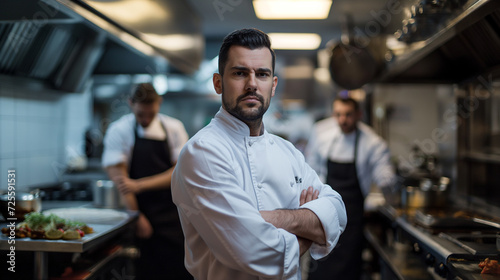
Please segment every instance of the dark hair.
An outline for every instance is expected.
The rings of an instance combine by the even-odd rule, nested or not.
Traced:
[[[219,70],[219,74],[223,75],[225,67],[227,62],[229,49],[233,46],[240,46],[248,48],[252,50],[264,47],[268,48],[270,50],[272,57],[272,68],[273,74],[275,67],[275,54],[271,47],[271,43],[269,38],[267,34],[260,30],[253,28],[249,29],[242,29],[234,31],[226,36],[223,41],[222,45],[219,52],[219,61],[218,66]]]
[[[348,104],[352,105],[355,111],[359,111],[359,103],[354,99],[350,97],[338,97],[336,98],[335,98],[334,102],[338,101],[344,103],[344,104]]]
[[[161,98],[156,91],[152,84],[148,83],[139,83],[132,92],[129,98],[132,103],[149,104],[151,104],[157,101]]]

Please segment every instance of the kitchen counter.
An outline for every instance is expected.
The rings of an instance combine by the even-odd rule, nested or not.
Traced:
[[[410,280],[422,280],[433,279],[432,272],[429,272],[426,265],[421,261],[419,256],[412,252],[409,244],[397,243],[390,245],[381,243],[376,234],[377,229],[376,229],[371,226],[367,226],[364,231],[366,239],[377,253],[382,263],[381,268],[382,266],[381,273],[382,279],[397,279],[401,280],[405,279]]]
[[[364,229],[364,234],[367,241],[375,252],[379,259],[381,278],[385,280],[418,280],[437,279],[434,272],[428,269],[427,265],[421,260],[422,256],[414,251],[413,244],[397,229],[396,219],[398,215],[395,211],[389,211],[395,209],[387,209],[382,206],[377,211],[372,213],[367,219],[367,223]]]
[[[86,201],[43,201],[43,211],[53,212],[57,214],[58,209],[61,214],[71,215],[72,212],[76,214],[83,214],[87,219],[82,221],[94,228],[94,233],[85,235],[82,239],[76,240],[35,240],[28,238],[15,238],[15,251],[28,251],[34,253],[35,275],[34,279],[47,279],[48,263],[48,252],[82,253],[100,247],[120,234],[131,230],[138,216],[136,211],[127,211],[121,210],[117,211],[109,209],[100,209],[92,207],[92,202]],[[12,251],[8,236],[2,234],[0,237],[0,250],[7,252]],[[6,227],[7,221],[0,222],[0,227]],[[66,218],[71,216],[59,215]],[[91,222],[94,218],[95,223]]]

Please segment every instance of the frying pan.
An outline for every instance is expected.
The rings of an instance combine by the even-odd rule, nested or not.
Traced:
[[[330,61],[330,73],[333,80],[340,86],[349,90],[358,88],[371,81],[375,78],[379,71],[379,66],[375,59],[367,49],[356,46],[353,44],[349,44],[339,43],[332,49]]]
[[[367,38],[366,36],[356,38],[352,31],[353,21],[351,15],[346,15],[346,20],[343,26],[342,40],[332,48],[329,64],[332,80],[340,86],[346,89],[356,89],[373,80],[384,67],[383,60],[373,55],[380,53],[381,46],[375,46],[379,41],[378,37]]]

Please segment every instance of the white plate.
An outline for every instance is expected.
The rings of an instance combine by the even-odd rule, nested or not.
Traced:
[[[89,224],[106,224],[118,222],[128,218],[128,214],[125,212],[119,211],[112,209],[81,208],[76,207],[77,208],[57,208],[43,211],[44,214],[54,214],[64,219],[72,220],[81,222]]]

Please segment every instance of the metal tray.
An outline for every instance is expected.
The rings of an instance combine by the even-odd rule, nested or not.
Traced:
[[[137,217],[137,213],[133,212],[130,212],[127,218],[112,224],[96,224],[88,223],[88,225],[94,229],[94,233],[85,235],[82,239],[76,240],[48,240],[42,239],[20,238],[15,238],[15,244],[8,244],[8,236],[1,234],[0,237],[0,250],[10,250],[10,246],[15,246],[15,250],[26,251],[55,252],[84,252],[95,246],[100,244],[118,234],[134,221]],[[7,223],[0,223],[0,228],[7,226]]]

